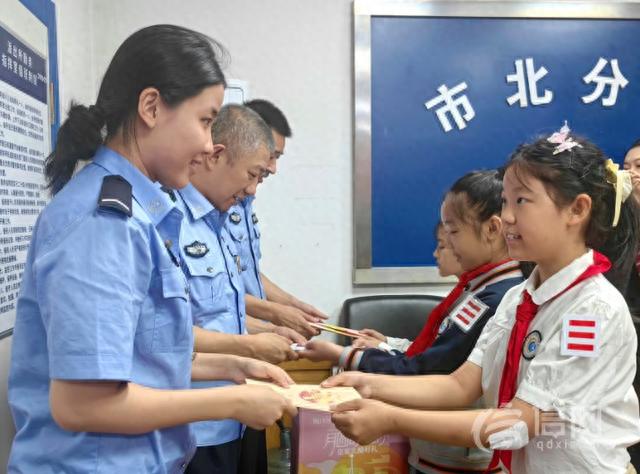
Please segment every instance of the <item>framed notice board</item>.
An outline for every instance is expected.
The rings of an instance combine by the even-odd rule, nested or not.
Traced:
[[[627,2],[585,3],[518,2],[398,1],[354,0],[355,159],[354,201],[354,284],[441,283],[432,253],[435,247],[434,228],[438,221],[441,200],[448,187],[462,174],[475,169],[494,168],[504,164],[516,145],[556,131],[567,120],[572,130],[595,141],[615,161],[621,162],[626,148],[640,136],[640,53],[640,4]]]
[[[59,124],[58,79],[55,4],[50,0],[2,0],[0,11],[0,338],[11,334],[15,319],[17,299],[33,227],[41,209],[48,203],[49,194],[45,187],[44,170],[44,161],[51,151]]]

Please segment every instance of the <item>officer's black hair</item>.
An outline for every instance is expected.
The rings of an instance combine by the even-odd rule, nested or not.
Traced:
[[[511,156],[503,171],[513,169],[516,178],[526,187],[529,178],[535,178],[541,182],[552,200],[559,209],[563,208],[571,204],[580,193],[590,196],[592,202],[591,215],[585,231],[585,242],[587,246],[602,253],[612,261],[612,268],[606,275],[613,285],[623,292],[638,250],[638,236],[640,232],[640,212],[634,199],[629,198],[622,204],[620,216],[617,226],[612,228],[615,205],[615,188],[609,183],[605,168],[605,162],[607,158],[599,147],[586,139],[573,135],[569,137],[581,145],[555,154],[557,144],[548,141],[545,136],[529,144],[520,145]]]
[[[59,130],[55,148],[45,161],[45,173],[48,186],[55,195],[71,178],[78,161],[91,159],[101,144],[121,131],[125,140],[130,140],[137,111],[139,94],[147,87],[157,88],[166,105],[176,106],[186,99],[196,96],[206,87],[227,84],[220,64],[222,59],[227,60],[228,55],[224,47],[214,40],[200,33],[175,25],[154,25],[137,31],[127,38],[117,50],[103,78],[95,105],[88,107],[72,102],[66,119]]]
[[[262,119],[266,122],[269,127],[285,138],[289,138],[292,136],[292,132],[288,122],[283,112],[271,102],[263,99],[255,99],[244,103],[244,105],[250,108],[260,115]]]

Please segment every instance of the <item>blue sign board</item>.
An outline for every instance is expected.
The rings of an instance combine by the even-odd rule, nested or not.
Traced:
[[[38,100],[43,103],[47,104],[47,84],[46,63],[45,59],[14,36],[0,25],[0,79],[12,86]]]
[[[432,254],[435,244],[433,229],[439,219],[440,202],[447,189],[459,177],[470,170],[500,167],[518,144],[551,134],[567,120],[572,130],[593,140],[616,161],[620,162],[627,147],[640,136],[637,114],[640,109],[640,57],[637,53],[640,34],[640,20],[422,17],[372,16],[370,25],[371,67],[371,267],[423,267],[435,264]]]

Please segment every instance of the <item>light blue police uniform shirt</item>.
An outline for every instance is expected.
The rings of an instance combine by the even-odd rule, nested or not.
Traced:
[[[41,474],[132,473],[175,473],[183,471],[195,451],[195,438],[189,424],[136,435],[122,435],[64,431],[52,418],[49,402],[49,384],[51,379],[78,381],[125,381],[160,389],[188,389],[191,385],[191,356],[193,348],[192,318],[186,278],[165,247],[165,241],[170,241],[173,252],[177,254],[182,214],[154,184],[120,155],[102,146],[93,160],[56,195],[40,215],[33,232],[18,300],[9,379],[9,402],[16,428],[8,469],[9,473]],[[132,217],[97,206],[103,180],[106,175],[119,175],[132,185]]]
[[[241,274],[244,285],[245,292],[261,299],[266,299],[264,288],[260,276],[259,261],[261,257],[260,244],[260,231],[258,225],[258,219],[253,209],[254,196],[249,196],[244,199],[230,208],[226,222],[227,227],[234,241],[235,246],[240,256]]]
[[[176,203],[186,217],[181,230],[180,240],[181,262],[189,281],[193,318],[194,325],[210,331],[237,335],[245,333],[245,309],[243,285],[238,272],[235,251],[229,235],[223,224],[227,213],[220,213],[192,184],[174,193],[177,199]],[[218,421],[208,421],[193,423],[198,447],[218,445],[240,439],[243,426],[236,420],[227,419]],[[228,381],[192,382],[192,388],[218,387],[235,384]]]

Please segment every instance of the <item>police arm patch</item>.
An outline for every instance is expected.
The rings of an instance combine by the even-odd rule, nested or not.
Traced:
[[[473,295],[468,295],[451,313],[450,319],[465,333],[469,331],[486,312],[489,308],[488,306]]]
[[[583,315],[565,314],[563,318],[561,350],[561,355],[566,356],[597,357],[599,353],[601,329],[601,318],[597,315]]]
[[[117,175],[109,175],[104,177],[98,201],[99,208],[107,210],[113,210],[131,217],[132,215],[132,188],[130,183],[121,176]]]

